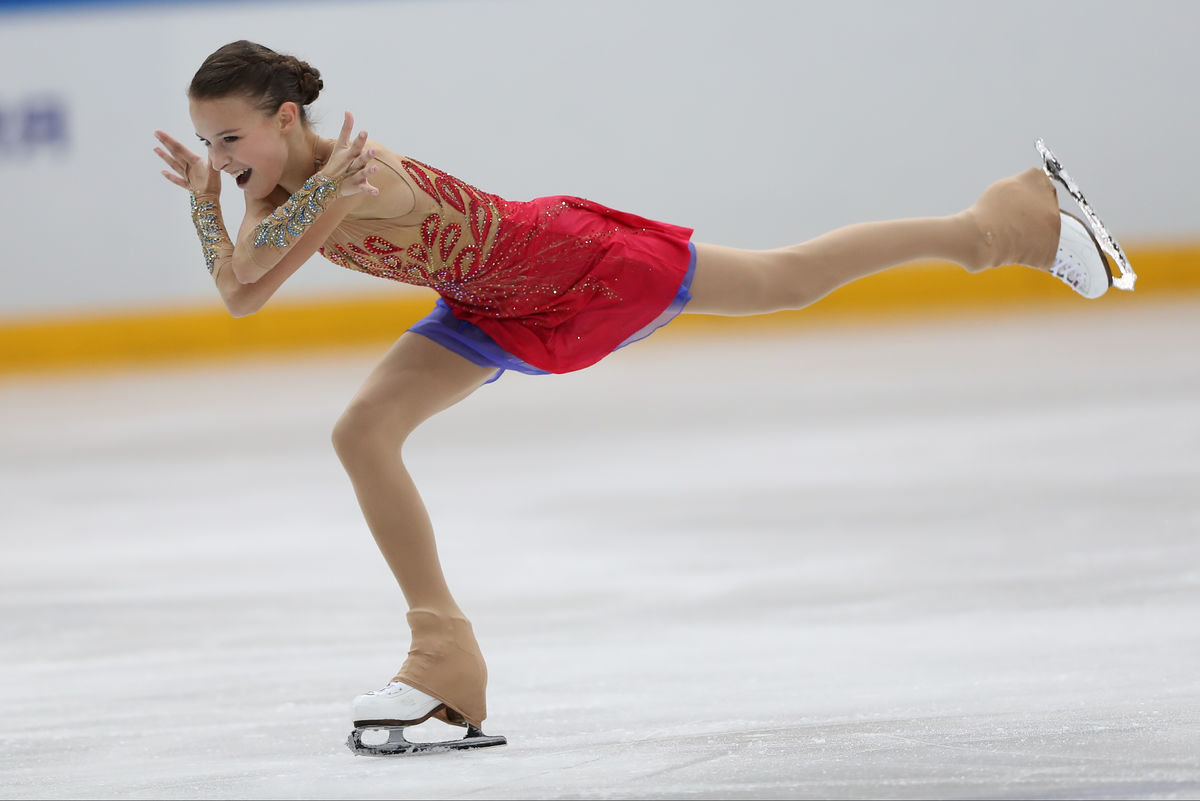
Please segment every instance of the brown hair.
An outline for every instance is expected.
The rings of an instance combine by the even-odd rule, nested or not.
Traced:
[[[239,94],[245,95],[265,113],[274,114],[284,102],[294,102],[300,107],[301,119],[307,124],[306,107],[317,99],[323,84],[317,69],[293,56],[281,54],[262,45],[244,39],[223,46],[207,57],[194,76],[188,90],[188,97],[195,99],[217,99]]]

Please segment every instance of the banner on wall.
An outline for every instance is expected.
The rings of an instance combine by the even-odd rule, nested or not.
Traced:
[[[32,94],[14,99],[0,99],[0,160],[37,157],[42,152],[51,151],[59,155],[68,150],[70,143],[68,104],[62,96],[48,92]]]

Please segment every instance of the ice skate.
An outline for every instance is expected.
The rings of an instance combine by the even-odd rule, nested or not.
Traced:
[[[1007,264],[1021,264],[1048,272],[1088,299],[1100,298],[1113,285],[1131,290],[1135,278],[1122,251],[1087,204],[1077,187],[1039,139],[1037,145],[1045,163],[1042,170],[1032,168],[992,184],[969,211],[983,234],[982,247],[977,261],[967,266],[972,272]],[[1084,211],[1084,219],[1059,209],[1054,180],[1062,183]],[[1114,280],[1105,252],[1110,254],[1118,265],[1124,265],[1122,278]]]
[[[1086,274],[1087,291],[1074,287],[1086,297],[1098,297],[1104,293],[1109,285],[1132,292],[1137,278],[1123,250],[1088,203],[1079,188],[1063,168],[1061,163],[1046,146],[1043,140],[1038,139],[1035,145],[1043,161],[1043,170],[1051,179],[1059,182],[1079,206],[1083,214],[1083,220],[1063,212],[1063,232],[1053,272],[1068,283],[1067,274]],[[1107,284],[1101,286],[1097,265],[1081,238],[1084,233],[1099,253],[1099,259],[1107,276]],[[1104,258],[1104,253],[1111,257],[1121,275],[1114,277]],[[1059,260],[1063,260],[1061,275]]]
[[[1096,299],[1103,295],[1113,283],[1113,276],[1099,244],[1081,220],[1063,210],[1060,214],[1062,228],[1055,260],[1050,272],[1085,298]]]
[[[440,712],[448,720],[456,720],[460,718],[436,698],[398,681],[392,681],[385,687],[356,697],[351,707],[355,727],[346,744],[357,755],[380,756],[393,756],[479,748],[506,744],[506,738],[499,736],[487,736],[477,727],[464,722],[468,733],[461,739],[426,743],[408,741],[404,735],[405,729],[422,723]],[[385,742],[374,744],[364,743],[363,734],[374,731],[386,732],[388,738]]]

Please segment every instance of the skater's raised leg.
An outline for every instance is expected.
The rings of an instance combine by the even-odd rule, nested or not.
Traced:
[[[852,281],[894,266],[925,259],[947,260],[974,272],[1006,264],[1021,264],[1051,272],[1067,280],[1068,263],[1087,262],[1093,287],[1085,296],[1096,296],[1105,290],[1107,267],[1094,242],[1064,236],[1064,226],[1069,226],[1068,235],[1078,233],[1073,219],[1060,214],[1053,185],[1043,172],[1033,168],[991,185],[971,208],[956,215],[854,224],[803,243],[778,249],[754,251],[697,243],[697,267],[686,312],[725,315],[751,315],[805,307]]]
[[[368,524],[407,601],[413,638],[408,658],[392,683],[385,690],[355,699],[356,718],[361,712],[375,719],[409,723],[434,713],[450,722],[480,726],[485,715],[486,667],[469,623],[450,591],[441,567],[430,517],[401,458],[401,448],[412,431],[425,420],[463,399],[495,374],[495,368],[481,367],[422,336],[406,332],[367,379],[334,428],[334,446],[349,476]]]

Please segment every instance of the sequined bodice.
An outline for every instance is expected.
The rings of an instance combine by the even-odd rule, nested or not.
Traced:
[[[401,225],[392,220],[346,220],[336,229],[319,251],[333,263],[374,275],[441,291],[469,281],[482,267],[499,231],[501,199],[483,192],[446,173],[411,159],[401,158],[399,162],[406,176],[437,208],[415,225]]]
[[[647,219],[579,197],[559,195],[514,202],[489,194],[427,164],[384,152],[382,161],[411,187],[418,203],[404,217],[391,219],[345,219],[333,231],[320,251],[327,259],[351,269],[436,290],[458,320],[478,325],[505,350],[542,369],[559,373],[593,363],[657,317],[675,297],[688,266],[690,229]]]
[[[612,289],[589,280],[588,273],[609,237],[626,227],[603,216],[608,210],[585,199],[565,196],[518,203],[484,192],[440,170],[408,158],[396,157],[404,174],[422,195],[429,211],[417,222],[381,219],[348,219],[338,226],[320,251],[326,258],[345,267],[415,285],[432,288],[457,310],[497,319],[552,314],[551,309],[569,313],[563,302],[572,294],[595,292],[617,299]],[[563,213],[574,210],[582,213],[573,218]]]

